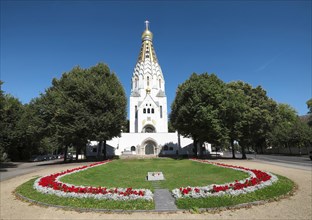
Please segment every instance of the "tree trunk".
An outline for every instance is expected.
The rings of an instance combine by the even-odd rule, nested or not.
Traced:
[[[103,147],[104,151],[104,159],[107,159],[107,149],[106,140],[104,140],[104,149]]]
[[[65,163],[67,159],[68,147],[68,146],[65,146],[64,157],[64,161]]]
[[[245,151],[245,147],[243,146],[241,146],[242,152],[242,159],[247,159]]]
[[[98,147],[97,158],[98,159],[100,159],[101,155],[102,147],[102,141],[99,141]]]
[[[232,158],[235,159],[236,158],[235,155],[234,140],[231,140],[232,156]]]
[[[203,156],[202,142],[199,142],[199,158],[202,158]]]
[[[76,147],[76,161],[78,161],[78,156],[80,152],[81,147],[82,146],[78,145]]]
[[[288,142],[287,144],[289,151],[289,153],[292,154],[291,148]]]
[[[197,141],[198,140],[194,139],[193,144],[193,148],[194,156],[197,157]]]

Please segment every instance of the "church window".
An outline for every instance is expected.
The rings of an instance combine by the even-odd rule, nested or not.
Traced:
[[[170,147],[169,150],[172,151],[173,151],[173,147]]]
[[[145,105],[148,106],[148,104]]]
[[[137,119],[138,118],[137,107],[136,105],[135,107],[135,118]]]
[[[159,79],[159,88],[161,88],[161,79]]]
[[[136,150],[135,146],[131,146],[131,151],[136,151]]]
[[[150,108],[148,108],[147,111],[147,113],[150,113]]]
[[[154,114],[154,108],[152,108],[151,111],[152,114]]]
[[[97,147],[93,147],[92,152],[95,153],[97,152]]]
[[[135,78],[135,88],[137,88],[138,80],[139,79]]]
[[[147,86],[149,86],[149,76],[147,76]]]
[[[144,115],[146,113],[146,109],[144,107],[143,111]]]
[[[160,118],[162,118],[162,106],[160,106]]]
[[[164,151],[168,151],[168,146],[166,144],[164,147]]]

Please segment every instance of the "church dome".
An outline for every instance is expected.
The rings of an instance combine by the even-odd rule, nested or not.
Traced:
[[[142,34],[142,41],[147,40],[148,40],[152,41],[153,37],[153,36],[152,32],[148,29],[148,26],[149,22],[148,21],[144,22],[146,23],[146,29]]]
[[[142,39],[143,41],[146,40],[152,40],[153,36],[152,32],[148,30],[145,30],[142,35]]]

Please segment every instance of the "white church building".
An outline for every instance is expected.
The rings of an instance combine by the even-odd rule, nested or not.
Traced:
[[[153,35],[149,28],[149,22],[146,20],[146,28],[142,35],[142,43],[140,53],[132,75],[131,86],[130,103],[129,107],[130,111],[129,117],[129,133],[121,133],[120,137],[117,137],[107,142],[107,156],[118,155],[147,155],[152,156],[189,155],[193,155],[193,139],[183,137],[175,133],[168,133],[167,99],[165,89],[165,80],[153,46]],[[99,147],[97,141],[91,141],[87,148],[86,157],[94,157],[104,152],[98,152]],[[211,147],[210,144],[206,144],[206,149],[210,151]]]

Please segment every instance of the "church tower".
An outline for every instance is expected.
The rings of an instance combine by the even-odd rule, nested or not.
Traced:
[[[167,104],[167,100],[165,92],[165,83],[161,68],[158,62],[153,45],[153,35],[149,28],[149,22],[145,21],[146,28],[142,35],[142,44],[139,56],[132,76],[130,102],[130,133],[156,133],[168,132]]]

